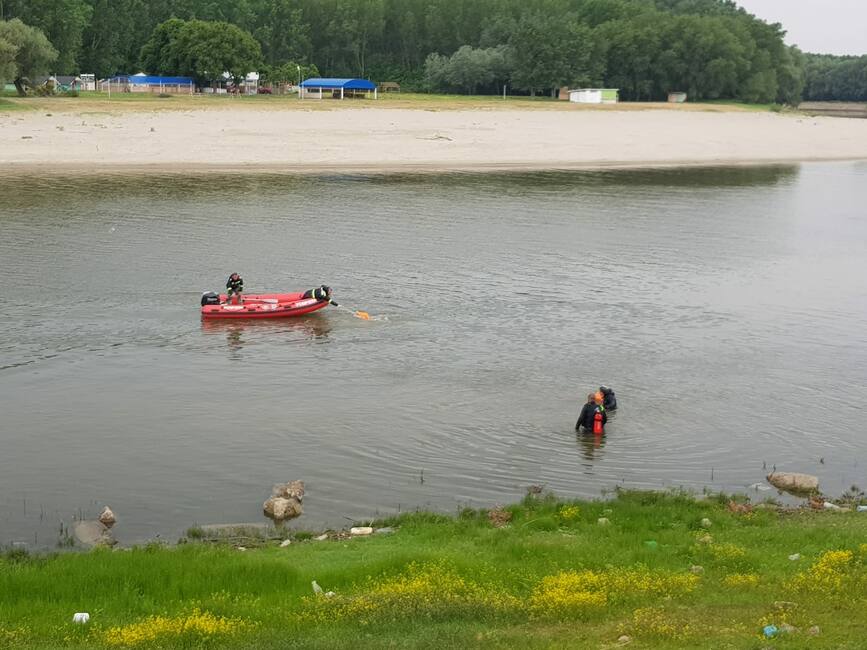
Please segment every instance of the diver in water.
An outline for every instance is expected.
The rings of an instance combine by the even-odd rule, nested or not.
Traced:
[[[617,400],[614,391],[610,387],[604,386],[600,386],[599,391],[602,395],[604,408],[608,411],[613,411],[617,409]]]
[[[607,417],[604,406],[598,402],[596,394],[590,393],[587,397],[587,401],[583,406],[575,426],[576,431],[581,431],[582,426],[585,433],[589,433],[600,434],[604,433],[604,427],[607,421]]]

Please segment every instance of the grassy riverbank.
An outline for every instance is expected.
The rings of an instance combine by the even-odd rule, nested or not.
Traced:
[[[148,93],[113,93],[81,92],[78,96],[30,97],[21,98],[9,92],[0,94],[0,112],[15,110],[30,110],[68,112],[97,111],[121,113],[160,110],[178,111],[234,109],[275,110],[339,110],[348,108],[442,110],[480,110],[629,111],[654,110],[723,112],[770,111],[774,105],[745,104],[733,101],[719,102],[672,104],[661,102],[622,102],[615,105],[581,105],[548,97],[509,96],[505,99],[499,96],[414,93],[386,94],[376,99],[335,101],[327,99],[320,100],[309,98],[302,101],[295,95],[274,96],[270,95],[238,96],[197,94],[164,96]]]
[[[242,551],[230,545],[190,544],[32,558],[9,556],[0,563],[0,648],[263,648],[406,647],[645,648],[864,648],[867,585],[867,514],[756,509],[734,513],[723,499],[695,500],[687,495],[625,492],[612,501],[564,502],[534,496],[499,513],[468,511],[455,518],[415,513],[387,523],[397,530],[364,538],[296,541],[281,549],[276,542]],[[766,624],[797,627],[768,642],[759,635]],[[92,618],[88,626],[71,625],[73,612],[88,611]],[[334,597],[313,596],[313,579]]]

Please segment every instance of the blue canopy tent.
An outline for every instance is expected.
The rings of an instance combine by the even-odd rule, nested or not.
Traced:
[[[375,100],[377,96],[377,86],[373,82],[363,79],[337,78],[310,78],[300,84],[300,98],[313,96],[321,99],[324,91],[331,91],[332,97],[342,99],[346,96],[355,96],[373,91]]]

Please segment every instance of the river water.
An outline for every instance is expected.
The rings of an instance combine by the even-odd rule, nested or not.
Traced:
[[[160,536],[173,541],[191,524],[262,520],[261,505],[272,483],[301,478],[307,483],[306,513],[296,525],[311,528],[418,508],[444,511],[516,501],[532,483],[566,496],[595,496],[614,486],[748,491],[773,468],[816,473],[827,494],[867,482],[867,261],[867,163],[783,167],[488,175],[294,177],[273,175],[2,177],[0,258],[5,279],[0,311],[0,543],[23,542],[42,548],[56,543],[60,522],[93,515],[107,502],[118,515],[117,537],[128,542]],[[220,288],[235,269],[244,276],[248,291],[290,291],[330,284],[337,300],[375,315],[369,323],[332,308],[300,320],[204,325],[198,316],[201,291]],[[615,387],[621,406],[601,443],[574,433],[574,421],[586,394],[603,382]]]

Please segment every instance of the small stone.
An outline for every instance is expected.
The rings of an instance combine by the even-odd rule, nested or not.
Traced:
[[[618,644],[622,645],[626,645],[630,643],[631,643],[632,639],[630,636],[626,635],[621,635],[618,639]]]
[[[291,542],[290,538],[285,540],[280,543],[280,548],[284,548],[290,546]]]
[[[763,633],[766,638],[773,638],[778,635],[779,629],[774,625],[766,625],[763,629]]]
[[[816,625],[810,627],[807,632],[810,636],[818,636],[821,632],[820,627]]]
[[[604,517],[601,517],[597,519],[597,524],[601,526],[606,526],[610,524],[610,522],[608,518]]]
[[[325,533],[323,534],[318,536],[313,539],[316,541],[324,541],[328,539],[328,535],[329,534]]]
[[[237,549],[238,551],[242,551],[242,552],[247,550],[247,548],[243,546],[238,546]]]
[[[795,553],[788,556],[789,561],[796,561],[800,560],[801,556],[799,553]]]
[[[712,543],[713,539],[711,535],[707,534],[705,534],[697,539],[698,544],[704,544],[708,545]]]
[[[372,527],[353,527],[349,530],[351,535],[364,536],[373,534],[374,530]]]
[[[782,623],[779,627],[780,633],[785,634],[789,634],[797,632],[799,630],[796,627],[786,623]]]
[[[496,528],[500,528],[505,526],[512,520],[512,512],[505,510],[500,506],[497,506],[488,513],[489,522]]]
[[[694,565],[690,567],[690,572],[694,575],[700,575],[704,573],[704,569],[702,566],[698,565]]]
[[[336,593],[333,591],[329,591],[324,594],[326,598],[332,598],[336,596]]]
[[[773,607],[780,610],[793,609],[798,607],[797,603],[789,601],[774,601]]]
[[[711,520],[707,518],[703,518],[700,523],[701,527],[706,529],[711,528],[712,524]]]

